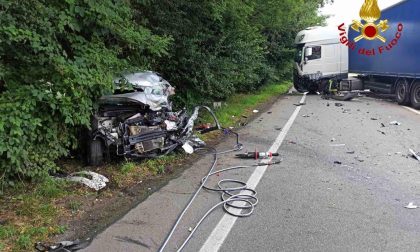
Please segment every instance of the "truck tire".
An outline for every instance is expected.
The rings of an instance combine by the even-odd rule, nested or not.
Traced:
[[[103,144],[101,140],[99,139],[92,139],[90,142],[89,146],[88,161],[89,165],[94,166],[98,166],[103,164],[104,152]]]
[[[420,81],[416,81],[413,86],[411,90],[410,98],[412,107],[418,110],[420,110]]]
[[[399,79],[396,85],[396,101],[397,101],[399,105],[408,105],[410,101],[410,98],[409,85],[406,79]]]

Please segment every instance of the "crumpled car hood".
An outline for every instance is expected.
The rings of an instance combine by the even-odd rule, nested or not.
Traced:
[[[100,103],[120,103],[131,102],[140,103],[149,106],[150,110],[154,111],[158,111],[164,108],[171,110],[171,107],[168,98],[175,93],[173,87],[165,80],[157,74],[153,72],[147,71],[149,72],[141,72],[128,74],[124,75],[120,78],[115,79],[114,82],[117,85],[116,90],[118,90],[118,84],[123,82],[130,84],[136,91],[131,92],[127,93],[110,95],[102,96],[99,100]]]
[[[163,109],[161,108],[170,108],[170,105],[168,101],[168,96],[162,95],[147,94],[143,92],[131,92],[133,93],[129,93],[113,95],[102,96],[99,100],[100,103],[110,103],[108,102],[115,103],[123,103],[127,102],[128,103],[132,102],[144,104],[149,106],[149,108],[153,111],[158,111]]]

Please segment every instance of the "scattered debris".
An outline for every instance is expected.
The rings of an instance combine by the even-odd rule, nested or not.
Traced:
[[[185,142],[182,146],[182,147],[186,153],[191,154],[195,153],[194,152],[194,149],[190,144],[189,142]]]
[[[78,239],[74,241],[62,241],[53,245],[48,245],[38,242],[35,245],[35,247],[36,251],[43,252],[53,251],[60,252],[71,252],[79,250],[86,248],[89,244],[89,240],[83,241],[81,241]]]
[[[193,228],[191,227],[189,227],[188,230],[190,232],[192,232]]]
[[[309,116],[311,115],[302,115],[302,117],[307,118],[311,117]]]
[[[298,144],[294,141],[290,141],[287,143],[294,144]]]
[[[249,118],[245,115],[241,115],[242,118],[246,119]]]
[[[282,130],[282,127],[276,127],[275,130],[280,131]]]
[[[238,158],[247,159],[261,159],[270,158],[274,156],[279,156],[279,153],[265,152],[260,152],[254,151],[256,152],[247,152],[242,154],[238,154],[234,155]]]
[[[253,113],[259,113],[259,110],[253,110]]]
[[[303,106],[307,104],[304,102],[300,102],[296,104],[293,105],[298,106]]]
[[[272,111],[268,111],[267,114],[272,114]]]
[[[355,157],[355,161],[356,160],[360,162],[364,162],[366,160],[364,160],[359,157]]]
[[[410,154],[411,152],[412,157],[418,160],[419,162],[420,160],[420,153],[416,153],[414,150],[410,149],[409,150]]]
[[[376,121],[379,119],[377,118],[372,117],[371,120]]]
[[[337,107],[341,107],[345,105],[341,103],[340,103],[335,103],[336,108]]]
[[[109,181],[106,177],[100,174],[94,172],[88,171],[80,171],[82,172],[77,172],[73,173],[66,177],[64,179],[69,181],[82,183],[90,188],[94,189],[97,191],[105,187],[106,187],[106,183],[110,182]]]
[[[329,107],[330,105],[331,104],[327,102],[326,106]]]
[[[334,164],[338,164],[341,165],[343,163],[339,161],[334,161]]]
[[[333,147],[344,147],[347,145],[345,144],[333,144],[329,146]]]
[[[344,109],[342,113],[348,113],[352,110],[349,109],[345,109],[345,111]]]
[[[393,121],[388,124],[392,125],[399,126],[401,125],[401,123],[397,121]]]
[[[378,130],[377,131],[384,135],[386,135],[386,133],[382,131]]]
[[[355,151],[348,151],[345,153],[350,154],[355,154]]]
[[[405,208],[410,209],[417,209],[418,207],[416,204],[415,206],[413,202],[409,202],[407,206],[404,206]]]
[[[213,108],[216,109],[223,107],[222,106],[222,102],[213,102]]]
[[[199,131],[203,130],[212,128],[211,127],[211,124],[209,123],[205,123],[207,124],[202,124],[196,127],[195,130],[201,130]]]
[[[334,142],[337,140],[334,138],[333,138],[329,141]]]
[[[381,123],[381,127],[386,127],[384,123]]]

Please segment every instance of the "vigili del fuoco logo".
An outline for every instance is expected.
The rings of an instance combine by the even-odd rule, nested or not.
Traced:
[[[397,31],[393,39],[389,41],[382,35],[388,31],[390,27],[387,19],[383,20],[380,20],[381,16],[381,11],[379,8],[377,0],[365,0],[365,1],[361,8],[359,13],[361,20],[353,20],[353,21],[350,27],[360,35],[356,36],[353,41],[349,41],[347,33],[345,23],[338,26],[338,29],[340,33],[340,42],[353,50],[357,49],[356,43],[363,39],[371,41],[378,40],[384,43],[384,44],[376,48],[359,48],[357,53],[369,56],[373,56],[391,51],[394,47],[398,45],[398,40],[402,37],[403,27],[402,23],[398,23]]]

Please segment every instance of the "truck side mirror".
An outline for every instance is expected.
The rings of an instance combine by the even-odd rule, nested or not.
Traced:
[[[313,53],[313,49],[311,47],[307,47],[306,49],[305,47],[305,58],[312,56]]]

